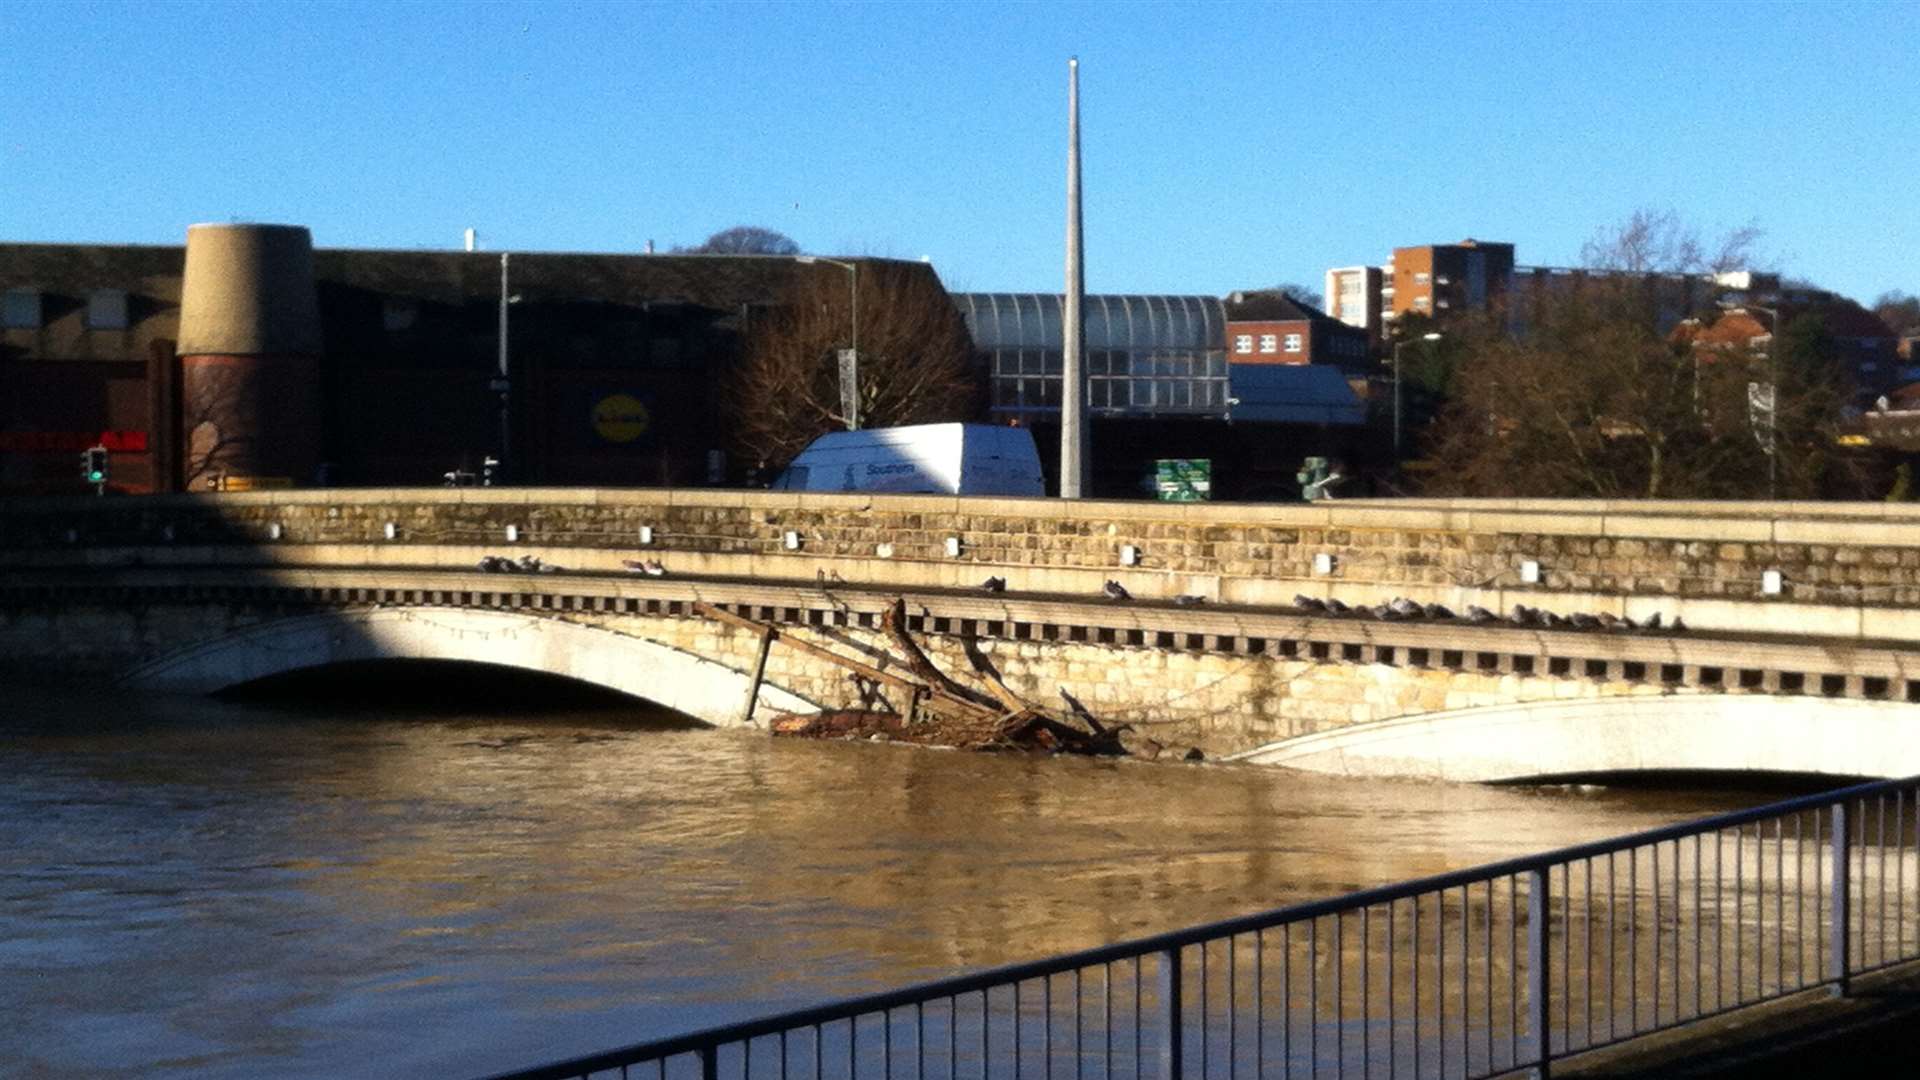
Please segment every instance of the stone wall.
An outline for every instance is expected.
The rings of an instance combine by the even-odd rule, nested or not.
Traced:
[[[1037,703],[1060,706],[1059,690],[1070,692],[1106,721],[1133,724],[1132,745],[1198,746],[1211,756],[1242,752],[1282,738],[1334,730],[1348,725],[1443,710],[1520,702],[1697,693],[1697,688],[1637,680],[1490,671],[1280,655],[1266,648],[1244,651],[973,636],[1010,687]],[[0,605],[0,678],[108,679],[185,646],[312,614],[312,607],[279,603],[167,601],[130,604],[92,602]],[[755,635],[700,617],[545,610],[540,615],[669,646],[744,673],[752,669],[758,643]],[[844,669],[776,645],[769,658],[767,681],[823,707],[860,707],[860,691]],[[782,632],[875,663],[887,645],[879,631],[858,625],[821,625],[809,619]],[[936,663],[963,682],[972,681],[962,633],[927,632],[920,637]],[[437,625],[432,609],[384,606],[337,608],[344,635],[362,632],[353,616],[370,611],[422,611],[426,626]]]
[[[1291,505],[1170,504],[679,490],[422,489],[397,491],[307,491],[111,500],[16,500],[0,505],[0,547],[15,563],[124,560],[133,548],[152,561],[465,566],[481,552],[524,550],[581,569],[619,569],[619,559],[646,553],[680,573],[795,581],[825,578],[903,588],[970,587],[989,574],[1005,576],[1015,591],[1091,595],[1111,577],[1143,597],[1196,593],[1218,602],[1280,607],[1299,591],[1371,603],[1394,596],[1503,609],[1513,603],[1641,617],[1683,615],[1695,627],[1855,639],[1920,640],[1920,511],[1874,504],[1409,501]],[[1779,594],[1764,592],[1769,570],[1779,573]],[[1522,580],[1528,563],[1537,564],[1538,581]]]

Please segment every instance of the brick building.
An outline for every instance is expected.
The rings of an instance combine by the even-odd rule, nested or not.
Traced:
[[[1369,341],[1367,332],[1275,291],[1245,291],[1232,293],[1225,303],[1227,355],[1233,364],[1331,365],[1350,373],[1364,373],[1368,368]]]
[[[1382,317],[1385,322],[1413,314],[1444,320],[1450,313],[1487,311],[1505,294],[1514,272],[1514,244],[1479,241],[1469,238],[1459,243],[1396,248],[1384,272],[1382,287]]]
[[[113,450],[112,487],[133,493],[199,489],[230,482],[432,485],[451,469],[477,470],[485,457],[507,458],[507,475],[519,483],[620,485],[716,483],[740,476],[729,460],[718,386],[755,320],[773,308],[797,276],[845,271],[772,256],[519,254],[508,260],[507,372],[501,372],[502,256],[496,253],[312,249],[305,230],[284,226],[196,226],[186,246],[0,244],[0,491],[78,492],[78,451],[102,441]],[[208,239],[228,254],[197,276],[191,251]],[[901,262],[900,273],[934,275],[922,262]]]

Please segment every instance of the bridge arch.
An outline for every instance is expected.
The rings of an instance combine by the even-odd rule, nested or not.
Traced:
[[[577,679],[661,704],[714,726],[738,726],[750,677],[723,664],[645,638],[549,618],[489,610],[441,607],[400,607],[364,612],[308,615],[259,623],[170,653],[126,671],[119,681],[131,687],[174,692],[209,693],[273,675],[336,663],[393,659],[460,660],[533,670]],[[784,712],[814,712],[819,706],[771,682],[761,684],[760,709]]]
[[[1920,708],[1900,702],[1757,695],[1713,694],[1628,697],[1476,707],[1368,723],[1277,741],[1234,756],[1234,760],[1351,776],[1402,776],[1456,781],[1485,782],[1656,770],[1754,772],[1897,777],[1920,773]]]

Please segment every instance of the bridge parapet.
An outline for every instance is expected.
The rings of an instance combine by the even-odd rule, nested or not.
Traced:
[[[1192,594],[1235,605],[1284,606],[1296,592],[1373,603],[1393,596],[1502,610],[1515,603],[1636,618],[1680,615],[1697,628],[1832,640],[1920,641],[1920,510],[1877,504],[1716,503],[1424,500],[1270,505],[1145,503],[649,489],[402,489],[269,492],[125,499],[14,500],[0,506],[0,550],[13,566],[100,564],[470,566],[479,554],[525,550],[573,568],[611,570],[643,551],[677,573],[792,581],[834,579],[895,588],[970,588],[989,575],[1004,576],[1014,591],[1091,595],[1112,578],[1143,598]]]

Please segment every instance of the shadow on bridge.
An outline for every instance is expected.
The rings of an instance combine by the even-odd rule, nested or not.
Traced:
[[[130,669],[120,679],[124,685],[161,691],[206,694],[310,669],[393,661],[457,661],[557,675],[651,702],[705,724],[730,727],[740,722],[749,677],[723,663],[638,635],[567,620],[537,611],[504,611],[447,606],[402,605],[295,615],[245,625],[195,642]],[[811,703],[775,685],[761,684],[760,702],[775,711],[812,711]]]
[[[398,659],[343,663],[299,669],[229,687],[214,695],[222,700],[339,715],[375,710],[382,716],[458,717],[477,719],[593,718],[597,721],[664,730],[701,729],[709,725],[648,700],[570,678],[524,669],[462,661]]]

